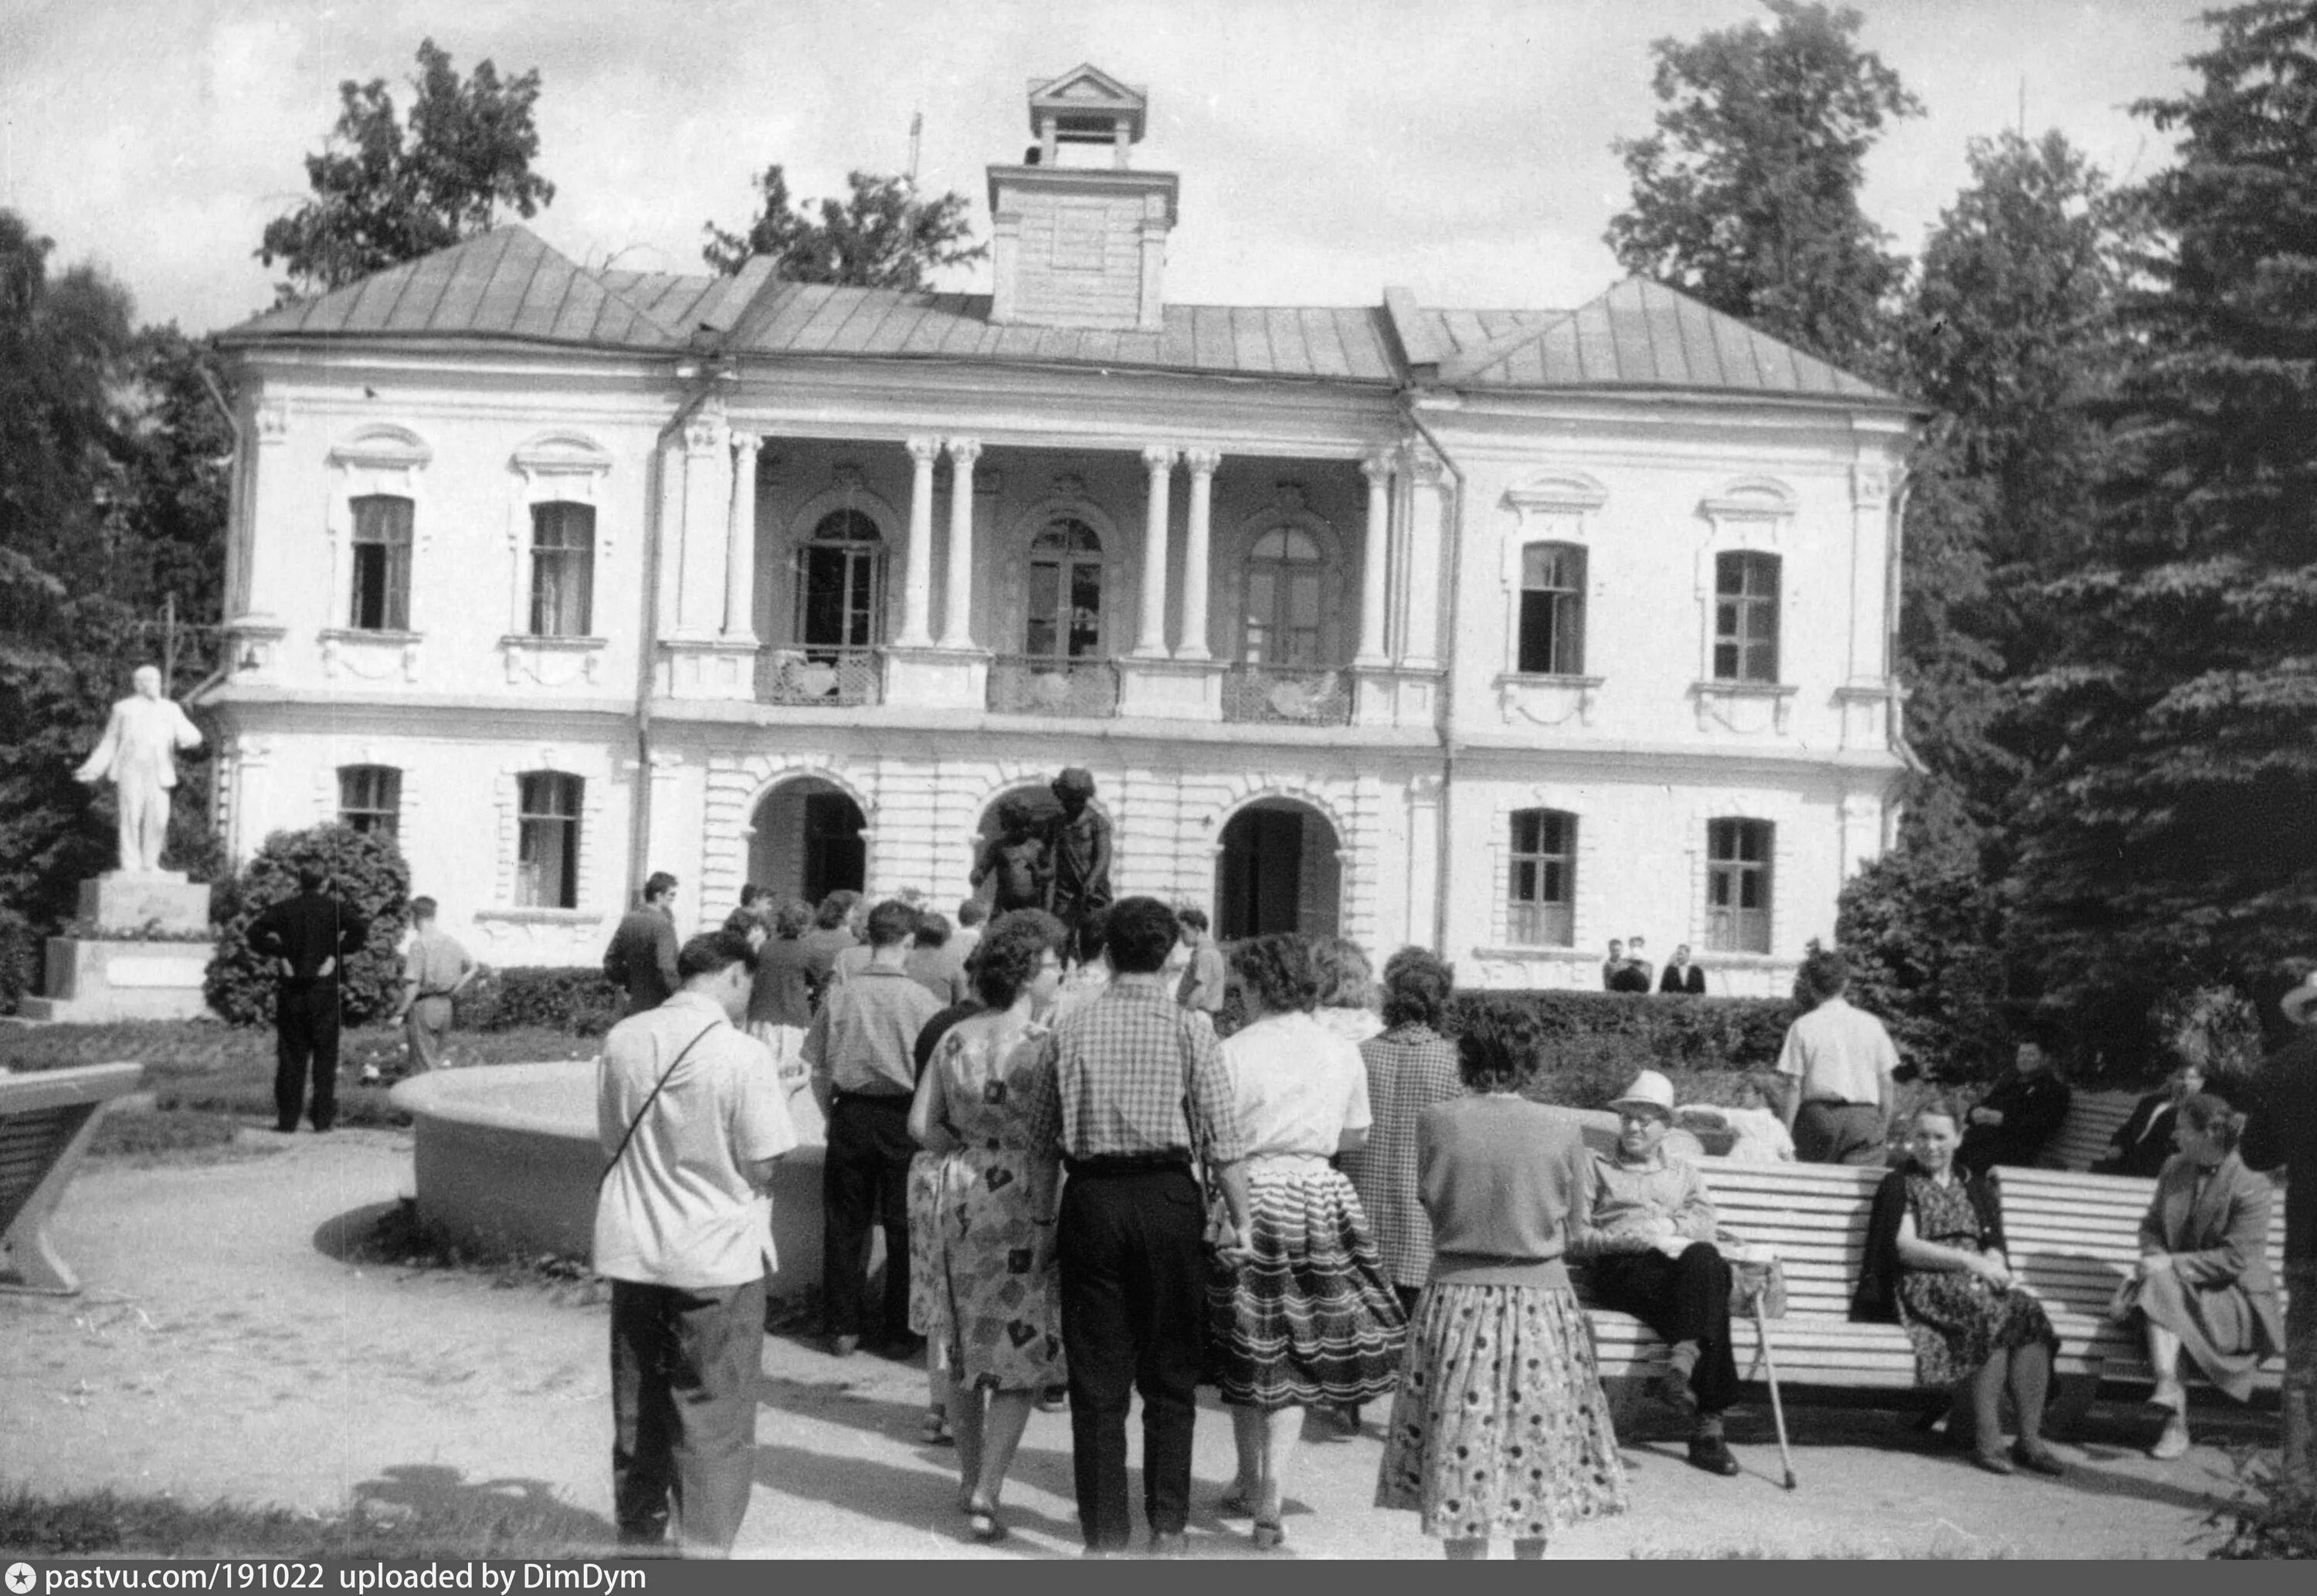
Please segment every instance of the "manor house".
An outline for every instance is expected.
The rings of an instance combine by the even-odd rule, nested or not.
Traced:
[[[1905,759],[1893,671],[1901,477],[1918,415],[1908,404],[1656,284],[1627,280],[1576,309],[1444,310],[1394,287],[1355,308],[1180,305],[1164,282],[1182,183],[1131,160],[1145,129],[1145,94],[1087,65],[1029,89],[1030,149],[988,172],[993,292],[938,293],[792,283],[763,258],[723,278],[582,268],[514,226],[239,325],[219,340],[237,368],[240,418],[227,605],[230,663],[203,697],[221,715],[218,819],[237,859],[273,831],[334,817],[392,832],[450,927],[497,966],[592,964],[648,871],[675,871],[684,928],[719,920],[750,880],[811,898],[841,887],[958,897],[999,801],[1073,764],[1092,770],[1117,837],[1116,889],[1209,905],[1221,934],[1337,930],[1375,951],[1431,944],[1473,985],[1595,986],[1606,940],[1646,932],[1656,958],[1687,941],[1717,993],[1782,993],[1809,939],[1829,936],[1840,883],[1889,843]]]

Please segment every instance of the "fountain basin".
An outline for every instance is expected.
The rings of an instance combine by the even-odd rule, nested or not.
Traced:
[[[390,1099],[414,1117],[416,1202],[421,1223],[443,1240],[485,1252],[589,1258],[598,1183],[605,1162],[595,1125],[595,1063],[559,1061],[438,1070],[400,1082]],[[798,1131],[810,1139],[778,1163],[772,1184],[774,1242],[780,1266],[766,1287],[774,1297],[793,1298],[820,1279],[822,1252],[822,1171],[825,1149],[809,1096],[801,1095]]]

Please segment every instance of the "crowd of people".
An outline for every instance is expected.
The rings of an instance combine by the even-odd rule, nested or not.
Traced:
[[[1145,897],[997,914],[835,893],[814,907],[753,893],[723,927],[684,942],[632,918],[607,954],[632,1012],[605,1039],[598,1120],[606,1155],[595,1263],[613,1283],[614,1477],[622,1538],[716,1556],[738,1530],[769,1242],[769,1172],[814,1113],[825,1123],[823,1330],[829,1353],[925,1357],[930,1388],[924,1439],[957,1447],[961,1527],[985,1542],[1007,1536],[1003,1491],[1031,1413],[1068,1404],[1079,1521],[1090,1555],[1133,1547],[1127,1416],[1141,1397],[1143,1544],[1158,1555],[1184,1549],[1198,1387],[1213,1386],[1232,1416],[1237,1476],[1216,1507],[1276,1547],[1306,1415],[1358,1431],[1365,1405],[1389,1399],[1375,1502],[1414,1511],[1451,1557],[1484,1556],[1496,1539],[1531,1557],[1562,1527],[1626,1506],[1624,1471],[1570,1271],[1582,1270],[1594,1302],[1642,1317],[1670,1348],[1657,1394],[1690,1418],[1689,1462],[1712,1476],[1737,1475],[1723,1420],[1742,1392],[1731,1340],[1732,1271],[1706,1174],[1668,1144],[1678,1110],[1671,1081],[1646,1069],[1618,1096],[1615,1147],[1588,1152],[1575,1119],[1527,1095],[1549,1050],[1534,1016],[1500,1004],[1453,1012],[1454,973],[1427,950],[1404,948],[1375,976],[1359,948],[1335,937],[1260,936],[1219,950],[1200,911]],[[2060,1338],[2007,1255],[1997,1166],[2065,1116],[2067,1092],[2034,1042],[1973,1110],[1935,1099],[1894,1116],[1894,1048],[1880,1023],[1848,1003],[1841,954],[1811,958],[1803,982],[1816,1002],[1790,1030],[1758,1117],[1806,1160],[1882,1165],[1852,1315],[1899,1324],[1914,1351],[1917,1383],[1953,1397],[1949,1432],[1989,1471],[2065,1472],[2039,1430]],[[2117,1135],[2120,1157],[2160,1134],[2173,1145],[2142,1230],[2143,1262],[2110,1311],[2145,1338],[2166,1423],[2152,1454],[2175,1458],[2188,1446],[2182,1359],[2238,1398],[2287,1333],[2264,1254],[2271,1190],[2248,1163],[2244,1116],[2180,1078]],[[458,976],[439,948],[417,961],[415,991]],[[2305,1145],[2272,1128],[2259,1151],[2272,1166]],[[872,1229],[885,1238],[883,1289],[871,1300]],[[2008,1446],[1999,1426],[2008,1390],[2018,1431]]]

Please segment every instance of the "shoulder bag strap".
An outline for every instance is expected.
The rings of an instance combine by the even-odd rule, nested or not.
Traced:
[[[720,1021],[712,1021],[691,1039],[675,1057],[656,1083],[651,1092],[629,1124],[622,1140],[599,1176],[598,1186],[599,1191],[619,1163],[642,1122],[676,1068]]]

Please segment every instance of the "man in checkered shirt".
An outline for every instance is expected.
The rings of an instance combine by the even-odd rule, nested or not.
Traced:
[[[1154,1552],[1180,1553],[1188,1513],[1196,1383],[1201,1373],[1206,1260],[1202,1190],[1192,1173],[1194,1155],[1223,1192],[1235,1235],[1221,1251],[1235,1262],[1253,1245],[1242,1162],[1246,1144],[1211,1021],[1176,1004],[1158,971],[1180,934],[1173,911],[1153,897],[1131,897],[1112,906],[1106,931],[1114,978],[1100,995],[1062,1021],[1047,1042],[1029,1129],[1060,1147],[1068,1174],[1057,1223],[1063,1339],[1069,1367],[1077,1502],[1088,1553],[1104,1556],[1130,1547],[1125,1424],[1133,1392],[1143,1397],[1145,1508]]]

